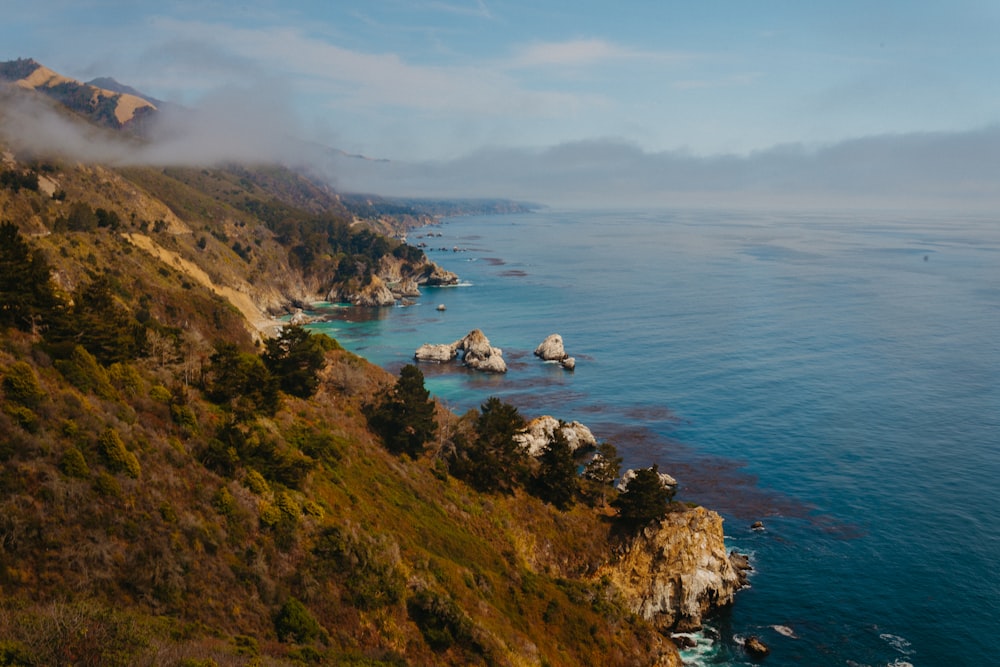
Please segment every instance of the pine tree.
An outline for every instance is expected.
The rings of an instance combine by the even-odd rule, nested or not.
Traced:
[[[405,453],[413,457],[419,456],[423,451],[427,443],[434,438],[438,426],[434,416],[435,406],[424,384],[424,375],[415,365],[409,364],[401,369],[400,376],[393,390],[384,397],[382,401],[368,409],[369,424],[382,438],[387,448],[396,453]]]
[[[25,331],[30,331],[40,323],[45,323],[60,305],[50,279],[51,268],[40,250],[31,248],[12,222],[0,222],[0,327],[12,326]]]
[[[566,509],[571,505],[579,488],[579,480],[576,473],[576,465],[570,445],[562,430],[563,423],[560,421],[560,427],[554,430],[552,437],[543,450],[539,458],[540,465],[536,480],[539,497],[561,509]]]
[[[514,406],[504,403],[498,397],[490,397],[481,407],[476,421],[474,438],[456,453],[452,468],[456,476],[464,478],[480,491],[493,492],[512,492],[515,487],[523,484],[527,476],[527,456],[513,437],[524,429],[524,420]]]
[[[639,525],[644,525],[652,521],[661,519],[666,513],[672,496],[671,490],[664,486],[659,476],[658,467],[655,463],[651,468],[646,468],[636,471],[636,476],[630,480],[624,491],[611,504],[618,510],[620,519],[628,524]]]
[[[588,496],[599,500],[602,507],[606,504],[607,495],[614,481],[618,477],[623,459],[618,454],[616,447],[612,443],[604,442],[599,445],[593,457],[584,469],[583,474],[585,486],[589,487]]]
[[[314,394],[319,384],[318,372],[324,367],[326,351],[336,349],[338,343],[324,334],[313,334],[299,325],[288,325],[283,328],[278,337],[267,340],[265,353],[262,358],[265,365],[279,383],[280,389],[288,394],[301,398],[308,398]]]

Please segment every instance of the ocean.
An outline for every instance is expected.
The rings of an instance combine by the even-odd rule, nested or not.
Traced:
[[[766,665],[910,666],[1000,664],[1000,319],[1000,219],[988,217],[858,212],[800,213],[707,210],[637,211],[545,210],[526,214],[454,218],[411,232],[410,243],[425,243],[429,258],[462,277],[460,286],[428,289],[414,305],[380,309],[322,308],[332,320],[318,327],[372,362],[397,372],[421,343],[450,343],[478,327],[503,351],[510,370],[503,376],[483,375],[452,366],[421,365],[429,390],[461,413],[497,395],[530,417],[546,414],[587,424],[599,439],[614,443],[630,468],[657,464],[680,481],[677,499],[699,502],[724,515],[728,546],[750,555],[755,571],[733,607],[715,617],[683,656],[690,665],[751,665],[740,643],[753,634],[772,647]],[[578,365],[573,373],[534,358],[533,349],[550,333],[560,333]]]

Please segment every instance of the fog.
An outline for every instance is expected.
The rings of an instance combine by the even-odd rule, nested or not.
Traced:
[[[277,82],[265,86],[221,89],[202,98],[196,110],[170,109],[159,114],[143,141],[77,122],[29,95],[6,94],[0,109],[4,135],[13,148],[114,165],[174,165],[209,166],[229,162],[258,163],[277,162],[310,171],[342,191],[413,197],[502,197],[559,206],[763,205],[929,207],[984,210],[1000,203],[1000,126],[950,133],[920,133],[874,136],[823,146],[783,145],[744,155],[699,156],[682,151],[649,152],[620,139],[583,140],[544,148],[498,147],[473,149],[465,156],[451,161],[409,162],[347,156],[331,147],[329,138],[310,137],[295,121]]]

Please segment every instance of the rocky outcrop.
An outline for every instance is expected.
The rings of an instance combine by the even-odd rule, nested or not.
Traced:
[[[430,263],[425,271],[416,281],[419,286],[445,286],[458,284],[459,280],[458,276],[454,273],[446,270],[432,263]]]
[[[486,372],[505,373],[507,368],[500,348],[492,347],[489,340],[481,330],[475,328],[464,337],[450,344],[423,344],[414,352],[414,358],[419,361],[443,363],[453,360],[461,353],[463,364],[472,369]]]
[[[575,368],[575,359],[565,352],[563,340],[560,334],[551,334],[535,349],[534,354],[543,360],[548,361],[556,361],[569,371]]]
[[[726,550],[723,537],[723,520],[717,513],[698,507],[668,514],[661,522],[650,524],[635,535],[624,539],[616,550],[616,558],[596,573],[597,580],[604,577],[616,588],[629,608],[662,631],[687,631],[700,628],[704,617],[712,610],[732,603],[736,592],[741,586],[739,575]]]
[[[358,285],[354,280],[334,288],[326,297],[327,301],[349,303],[353,305],[370,307],[377,306],[388,306],[396,304],[397,298],[382,279],[374,274],[366,285]]]
[[[463,362],[467,367],[486,372],[505,373],[507,368],[500,348],[492,347],[489,340],[481,330],[475,329],[465,336],[459,343],[459,349],[463,351]]]
[[[624,492],[631,480],[636,477],[637,472],[633,469],[628,469],[621,477],[616,487],[619,492]],[[665,487],[676,490],[678,483],[674,477],[662,472],[658,472],[660,483]]]
[[[588,427],[577,421],[568,423],[562,422],[551,416],[546,415],[530,420],[524,431],[515,436],[515,440],[530,456],[539,457],[557,430],[561,432],[574,452],[580,449],[586,450],[597,446],[597,440]]]

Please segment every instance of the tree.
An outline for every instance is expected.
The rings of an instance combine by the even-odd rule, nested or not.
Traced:
[[[227,406],[238,419],[251,418],[258,413],[270,416],[275,414],[279,406],[278,383],[258,356],[240,351],[236,344],[220,342],[216,344],[215,349],[206,372],[205,385],[206,396],[215,403]]]
[[[395,386],[380,402],[366,411],[370,426],[381,436],[387,448],[396,453],[406,453],[413,457],[419,456],[426,444],[435,436],[438,426],[434,416],[435,406],[429,397],[429,391],[424,387],[424,375],[415,365],[409,364],[402,368]]]
[[[583,471],[584,484],[588,487],[588,496],[599,498],[602,508],[605,504],[608,492],[620,472],[621,463],[623,459],[618,454],[616,447],[610,443],[604,442],[599,445],[594,455]]]
[[[31,331],[36,325],[49,319],[60,304],[50,279],[51,268],[40,250],[31,248],[13,223],[6,221],[0,224],[0,327],[12,326],[25,331]]]
[[[539,497],[560,509],[565,509],[570,506],[579,488],[579,480],[576,473],[576,464],[571,447],[562,429],[563,423],[555,431],[539,457],[539,469],[536,478],[536,486]]]
[[[661,519],[666,513],[672,496],[672,491],[663,484],[659,474],[658,467],[655,463],[652,467],[638,470],[635,475],[628,483],[624,491],[611,504],[617,509],[621,520],[632,525],[644,525],[652,521]]]
[[[299,325],[287,325],[281,331],[278,337],[266,340],[266,349],[262,358],[265,365],[270,372],[278,381],[280,389],[288,394],[301,398],[308,398],[315,392],[319,384],[318,372],[324,367],[326,352],[337,348],[337,342],[325,334],[313,334]]]
[[[512,492],[515,487],[522,484],[527,475],[527,456],[514,437],[524,429],[524,420],[513,405],[503,403],[498,397],[490,397],[481,407],[475,426],[475,434],[471,442],[456,452],[452,467],[455,474],[465,479],[478,489],[487,492]]]

